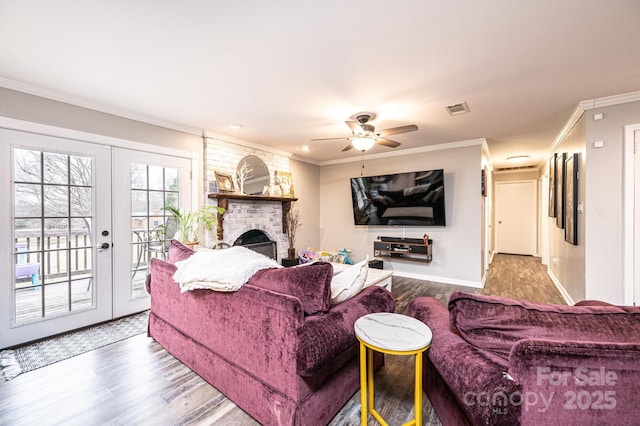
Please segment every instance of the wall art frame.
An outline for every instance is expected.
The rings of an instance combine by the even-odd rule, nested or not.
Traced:
[[[486,171],[484,167],[481,171],[481,195],[485,197],[487,196],[487,182]]]
[[[567,156],[565,163],[565,192],[564,196],[565,202],[564,210],[565,220],[565,241],[573,245],[577,245],[578,221],[577,211],[578,201],[578,188],[579,170],[578,171],[579,154],[575,153]]]
[[[232,176],[230,174],[215,172],[216,181],[218,185],[218,190],[221,192],[234,192],[235,190]]]
[[[555,153],[549,158],[549,180],[548,184],[549,188],[548,217],[556,217],[556,168],[556,160],[557,154]]]
[[[555,172],[556,176],[556,184],[555,188],[556,200],[556,226],[559,228],[564,229],[565,225],[565,218],[564,211],[565,201],[564,197],[565,189],[565,164],[567,153],[563,153],[556,156],[556,168]]]

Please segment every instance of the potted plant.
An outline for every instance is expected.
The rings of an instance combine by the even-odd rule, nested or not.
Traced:
[[[217,247],[218,241],[217,231],[218,215],[225,212],[224,208],[211,205],[210,204],[193,211],[186,211],[174,206],[165,207],[164,210],[171,214],[166,224],[160,226],[159,233],[164,238],[172,238],[177,240],[188,246],[192,247],[199,243],[199,239],[201,226],[207,231],[212,233],[214,240],[214,247]],[[169,235],[171,226],[170,222],[173,222],[175,229],[174,235]]]
[[[295,259],[296,257],[295,242],[297,229],[302,225],[299,209],[298,211],[296,208],[291,208],[287,214],[285,219],[287,227],[287,236],[289,245],[288,252],[288,259]]]

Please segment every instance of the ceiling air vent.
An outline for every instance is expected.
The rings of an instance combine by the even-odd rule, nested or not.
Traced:
[[[514,171],[518,171],[535,169],[538,167],[535,165],[528,165],[524,166],[517,166],[509,167],[497,168],[496,172]]]
[[[459,103],[454,105],[450,105],[445,107],[448,112],[451,116],[458,115],[470,112],[467,102],[462,102],[464,103]]]

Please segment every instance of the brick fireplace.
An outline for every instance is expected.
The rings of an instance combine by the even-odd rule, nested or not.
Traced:
[[[287,258],[288,239],[286,234],[283,230],[283,209],[287,208],[286,204],[279,201],[270,201],[267,196],[263,199],[249,196],[248,199],[236,199],[230,198],[224,202],[215,198],[206,198],[210,204],[224,206],[227,210],[223,217],[222,226],[223,234],[219,241],[232,245],[242,234],[254,230],[262,231],[272,241],[276,242],[277,252],[277,259]],[[275,171],[289,171],[289,159],[287,155],[268,151],[255,147],[242,145],[215,138],[206,137],[205,142],[205,171],[206,183],[205,188],[211,187],[211,183],[215,182],[215,171],[235,175],[236,166],[243,157],[250,155],[257,155],[267,166],[272,177]],[[211,236],[206,236],[205,242],[208,248],[214,244]]]

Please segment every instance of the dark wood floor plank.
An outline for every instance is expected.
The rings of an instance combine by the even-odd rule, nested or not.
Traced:
[[[254,426],[259,424],[215,389],[164,350],[159,344],[142,334],[91,352],[21,375],[9,382],[0,381],[0,424],[19,425],[130,425],[134,424],[155,425],[223,425]],[[484,289],[457,286],[398,277],[393,278],[393,295],[397,302],[396,311],[402,313],[410,301],[419,296],[431,296],[446,304],[455,290],[564,304],[562,299],[537,257],[496,255],[489,271]],[[391,424],[402,424],[413,417],[413,356],[388,356],[385,367],[376,374],[376,407]],[[329,424],[333,426],[360,425],[360,394],[356,392]],[[425,396],[423,406],[424,424],[439,426],[440,422]],[[370,415],[369,424],[377,424]]]

